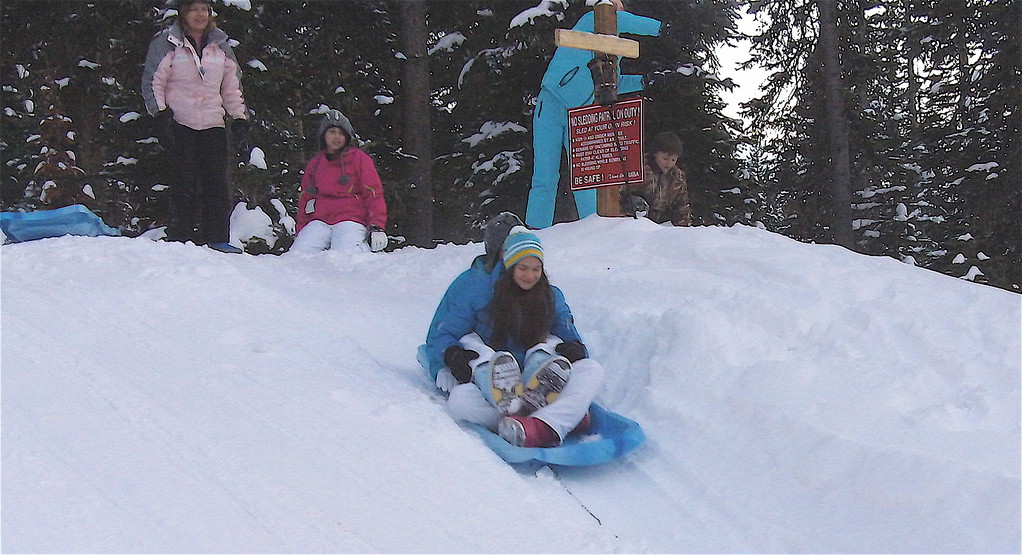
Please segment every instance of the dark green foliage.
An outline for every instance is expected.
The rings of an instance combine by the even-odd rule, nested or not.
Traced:
[[[1019,7],[1016,0],[908,0],[865,3],[837,0],[839,50],[852,164],[852,228],[857,251],[888,256],[957,276],[1019,292],[1022,233],[1020,228],[1019,77]],[[765,220],[770,228],[803,240],[829,242],[834,204],[825,186],[833,170],[827,155],[828,131],[818,52],[817,0],[759,0],[748,3],[769,24],[754,38],[756,59],[773,72],[762,98],[747,107],[758,137],[753,169],[767,192],[777,216]]]
[[[145,201],[155,193],[139,180],[155,173],[155,168],[145,162],[152,147],[140,143],[148,131],[138,120],[121,119],[141,105],[138,90],[139,51],[144,52],[150,33],[143,20],[146,14],[135,1],[109,1],[96,4],[23,0],[2,5],[4,110],[3,201],[4,209],[44,209],[39,194],[44,182],[56,176],[45,169],[52,164],[41,150],[69,152],[77,167],[55,181],[61,194],[47,197],[52,207],[83,201],[99,214],[127,229],[152,216]],[[94,199],[82,192],[90,189]]]

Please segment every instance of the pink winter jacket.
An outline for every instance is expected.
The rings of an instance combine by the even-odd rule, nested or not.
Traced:
[[[328,159],[322,150],[308,162],[302,181],[302,192],[299,199],[296,226],[299,232],[309,221],[318,220],[331,225],[344,221],[353,221],[368,226],[376,226],[385,230],[387,213],[380,177],[370,156],[358,148],[348,146],[333,160]]]
[[[191,42],[186,39],[180,26],[175,24],[158,34],[150,44],[142,79],[142,90],[148,113],[154,115],[168,107],[173,110],[175,121],[192,129],[199,130],[225,126],[225,113],[236,119],[246,119],[246,111],[240,79],[240,69],[225,33],[216,27],[210,32],[200,58]]]

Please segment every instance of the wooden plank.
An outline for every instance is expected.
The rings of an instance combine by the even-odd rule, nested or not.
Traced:
[[[639,58],[639,44],[636,40],[626,39],[611,35],[594,34],[563,29],[555,29],[555,45],[604,53],[631,58]]]
[[[597,189],[597,212],[600,216],[609,217],[618,217],[623,216],[620,204],[620,192],[621,186],[606,186]]]
[[[607,35],[619,36],[617,21],[617,9],[613,3],[607,0],[603,0],[593,7],[594,19],[594,33],[598,34]]]

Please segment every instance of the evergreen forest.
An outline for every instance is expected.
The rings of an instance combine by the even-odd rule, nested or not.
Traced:
[[[622,73],[644,75],[645,136],[673,130],[685,143],[679,163],[688,176],[695,226],[757,225],[800,241],[840,245],[863,254],[885,256],[942,273],[1018,292],[1022,283],[1022,120],[1018,106],[1022,93],[1022,20],[1019,0],[625,0],[628,10],[664,22],[660,37],[638,37],[641,55],[622,62]],[[592,6],[580,0],[213,0],[218,24],[232,39],[253,124],[252,139],[264,163],[237,158],[230,175],[235,199],[275,217],[276,243],[246,246],[251,253],[281,253],[291,241],[282,211],[294,216],[302,170],[315,149],[320,113],[337,108],[351,119],[361,148],[373,157],[384,181],[392,246],[478,241],[483,221],[505,209],[523,215],[532,171],[532,112],[543,73],[554,51],[554,29],[571,27]],[[2,101],[0,209],[29,212],[82,203],[129,237],[166,225],[167,165],[141,97],[140,80],[148,43],[176,14],[160,0],[3,0],[0,7]],[[735,85],[720,74],[719,47],[742,39],[751,42],[751,63],[770,74],[759,95],[743,105],[740,119],[726,116],[722,95]],[[576,218],[563,165],[556,222]],[[743,11],[756,20],[753,32],[738,30]]]

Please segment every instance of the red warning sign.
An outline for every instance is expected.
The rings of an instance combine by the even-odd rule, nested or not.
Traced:
[[[644,181],[643,148],[644,125],[642,99],[634,98],[608,105],[590,105],[568,110],[569,149],[571,190],[580,190],[608,186],[640,183]]]

